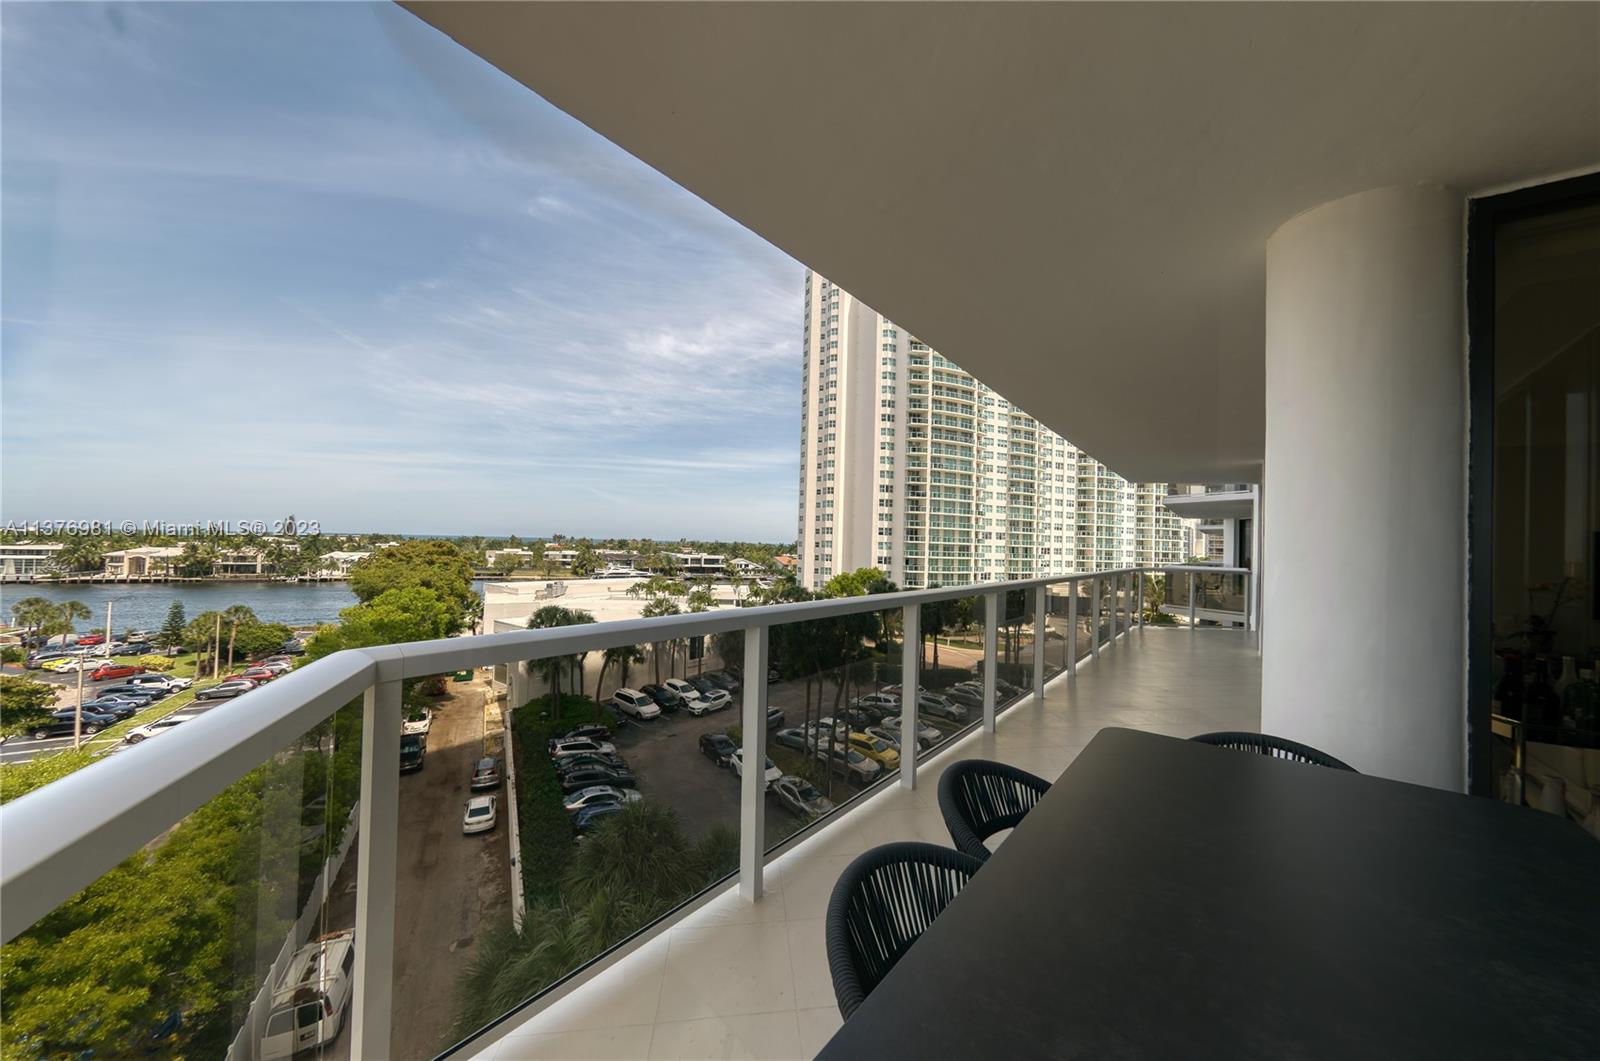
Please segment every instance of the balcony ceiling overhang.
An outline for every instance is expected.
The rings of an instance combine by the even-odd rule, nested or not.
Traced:
[[[1242,519],[1253,517],[1254,496],[1247,492],[1229,492],[1231,493],[1173,495],[1165,498],[1164,503],[1169,512],[1186,519],[1199,519],[1207,522],[1231,518]]]
[[[1169,481],[1256,481],[1264,451],[1264,244],[1278,225],[1310,207],[1373,187],[1431,181],[1468,192],[1600,165],[1600,4],[680,4],[409,2],[404,6],[609,139],[901,324],[1130,479]]]

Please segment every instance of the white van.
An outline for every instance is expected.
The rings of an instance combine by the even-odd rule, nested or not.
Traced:
[[[333,1041],[342,1029],[353,993],[354,930],[327,934],[299,949],[274,988],[273,1007],[268,1017],[260,1055],[263,1061],[292,1057],[297,1053]]]
[[[650,697],[643,693],[629,688],[620,688],[613,693],[612,702],[619,710],[638,719],[653,719],[660,715],[660,708]]]

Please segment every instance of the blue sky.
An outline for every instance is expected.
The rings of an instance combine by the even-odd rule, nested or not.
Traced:
[[[0,327],[0,518],[27,519],[274,519],[289,511],[331,529],[792,540],[795,523],[803,267],[392,4],[6,4],[0,24],[3,317]]]

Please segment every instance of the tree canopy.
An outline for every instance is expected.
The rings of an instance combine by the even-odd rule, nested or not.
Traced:
[[[362,603],[367,603],[392,590],[419,588],[431,591],[448,609],[448,619],[444,633],[430,636],[445,636],[458,632],[478,614],[482,602],[473,588],[473,567],[470,557],[452,542],[435,540],[414,540],[381,549],[353,565],[350,574],[350,589]]]

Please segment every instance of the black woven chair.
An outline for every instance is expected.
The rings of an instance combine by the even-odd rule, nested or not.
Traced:
[[[848,1018],[977,871],[980,863],[960,852],[927,843],[903,842],[879,846],[856,858],[843,872],[831,894],[826,921],[827,953],[836,997],[842,1016]]]
[[[952,763],[941,776],[938,791],[938,801],[945,823],[958,850],[982,862],[991,855],[983,840],[997,833],[1016,826],[1050,789],[1050,783],[1030,773],[1000,762],[974,759]]]
[[[1198,735],[1189,739],[1201,743],[1352,772],[1356,772],[1353,767],[1321,751],[1288,739],[1259,733],[1223,731]]]

